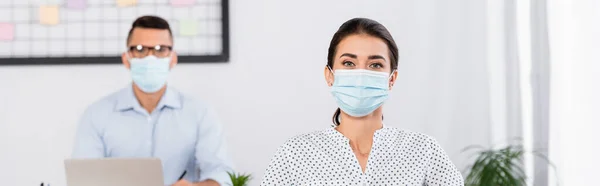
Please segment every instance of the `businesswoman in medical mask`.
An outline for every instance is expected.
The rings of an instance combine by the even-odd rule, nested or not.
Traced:
[[[334,127],[324,130],[298,136],[290,139],[278,149],[264,176],[261,185],[405,185],[443,185],[460,186],[464,185],[460,173],[434,139],[426,135],[405,130],[383,126],[383,104],[397,79],[398,49],[391,35],[384,26],[373,20],[362,18],[356,18],[343,23],[330,42],[327,64],[324,68],[325,79],[338,106],[333,118]]]

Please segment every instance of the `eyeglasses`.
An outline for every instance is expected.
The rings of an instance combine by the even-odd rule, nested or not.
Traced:
[[[147,56],[151,54],[151,50],[153,55],[160,58],[167,57],[171,54],[172,48],[172,46],[162,45],[150,46],[136,45],[134,46],[130,46],[129,49],[130,54],[135,58],[142,58]]]

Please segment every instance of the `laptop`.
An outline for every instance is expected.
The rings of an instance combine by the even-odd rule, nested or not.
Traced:
[[[65,160],[65,167],[67,182],[67,186],[164,186],[162,167],[160,159],[152,158],[133,158],[129,159],[125,158],[104,158],[102,159],[69,159]]]

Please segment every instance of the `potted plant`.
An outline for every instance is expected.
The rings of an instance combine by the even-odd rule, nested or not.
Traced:
[[[526,176],[523,167],[524,167],[522,159],[524,154],[527,153],[521,145],[510,145],[499,149],[484,149],[481,147],[476,147],[474,146],[466,148],[463,152],[475,149],[478,149],[475,154],[477,156],[475,161],[467,171],[469,172],[465,180],[465,186],[526,186]],[[543,154],[535,152],[531,152],[536,156],[540,157],[546,160],[550,166],[554,167]]]
[[[228,173],[232,182],[232,186],[247,186],[248,182],[252,179],[251,174],[247,174],[231,173],[232,172]]]

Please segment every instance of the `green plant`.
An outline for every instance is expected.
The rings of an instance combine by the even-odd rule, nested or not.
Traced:
[[[465,148],[464,152],[473,149],[480,149],[475,153],[477,157],[474,163],[470,168],[465,181],[466,186],[526,186],[526,175],[523,168],[523,156],[526,152],[521,145],[509,145],[500,149],[485,149],[479,146],[473,146]],[[539,152],[533,151],[533,155],[543,159],[556,171],[556,167],[548,160],[548,158]]]
[[[522,186],[526,185],[526,176],[524,170],[523,171],[522,157],[525,152],[521,146],[509,146],[499,149],[494,149],[480,150],[476,152],[477,157],[474,163],[469,169],[469,173],[466,178],[465,183],[466,186]],[[472,149],[474,147],[468,147],[465,151]]]
[[[228,173],[232,182],[232,186],[247,186],[248,182],[252,179],[251,174],[246,174],[232,173]]]

